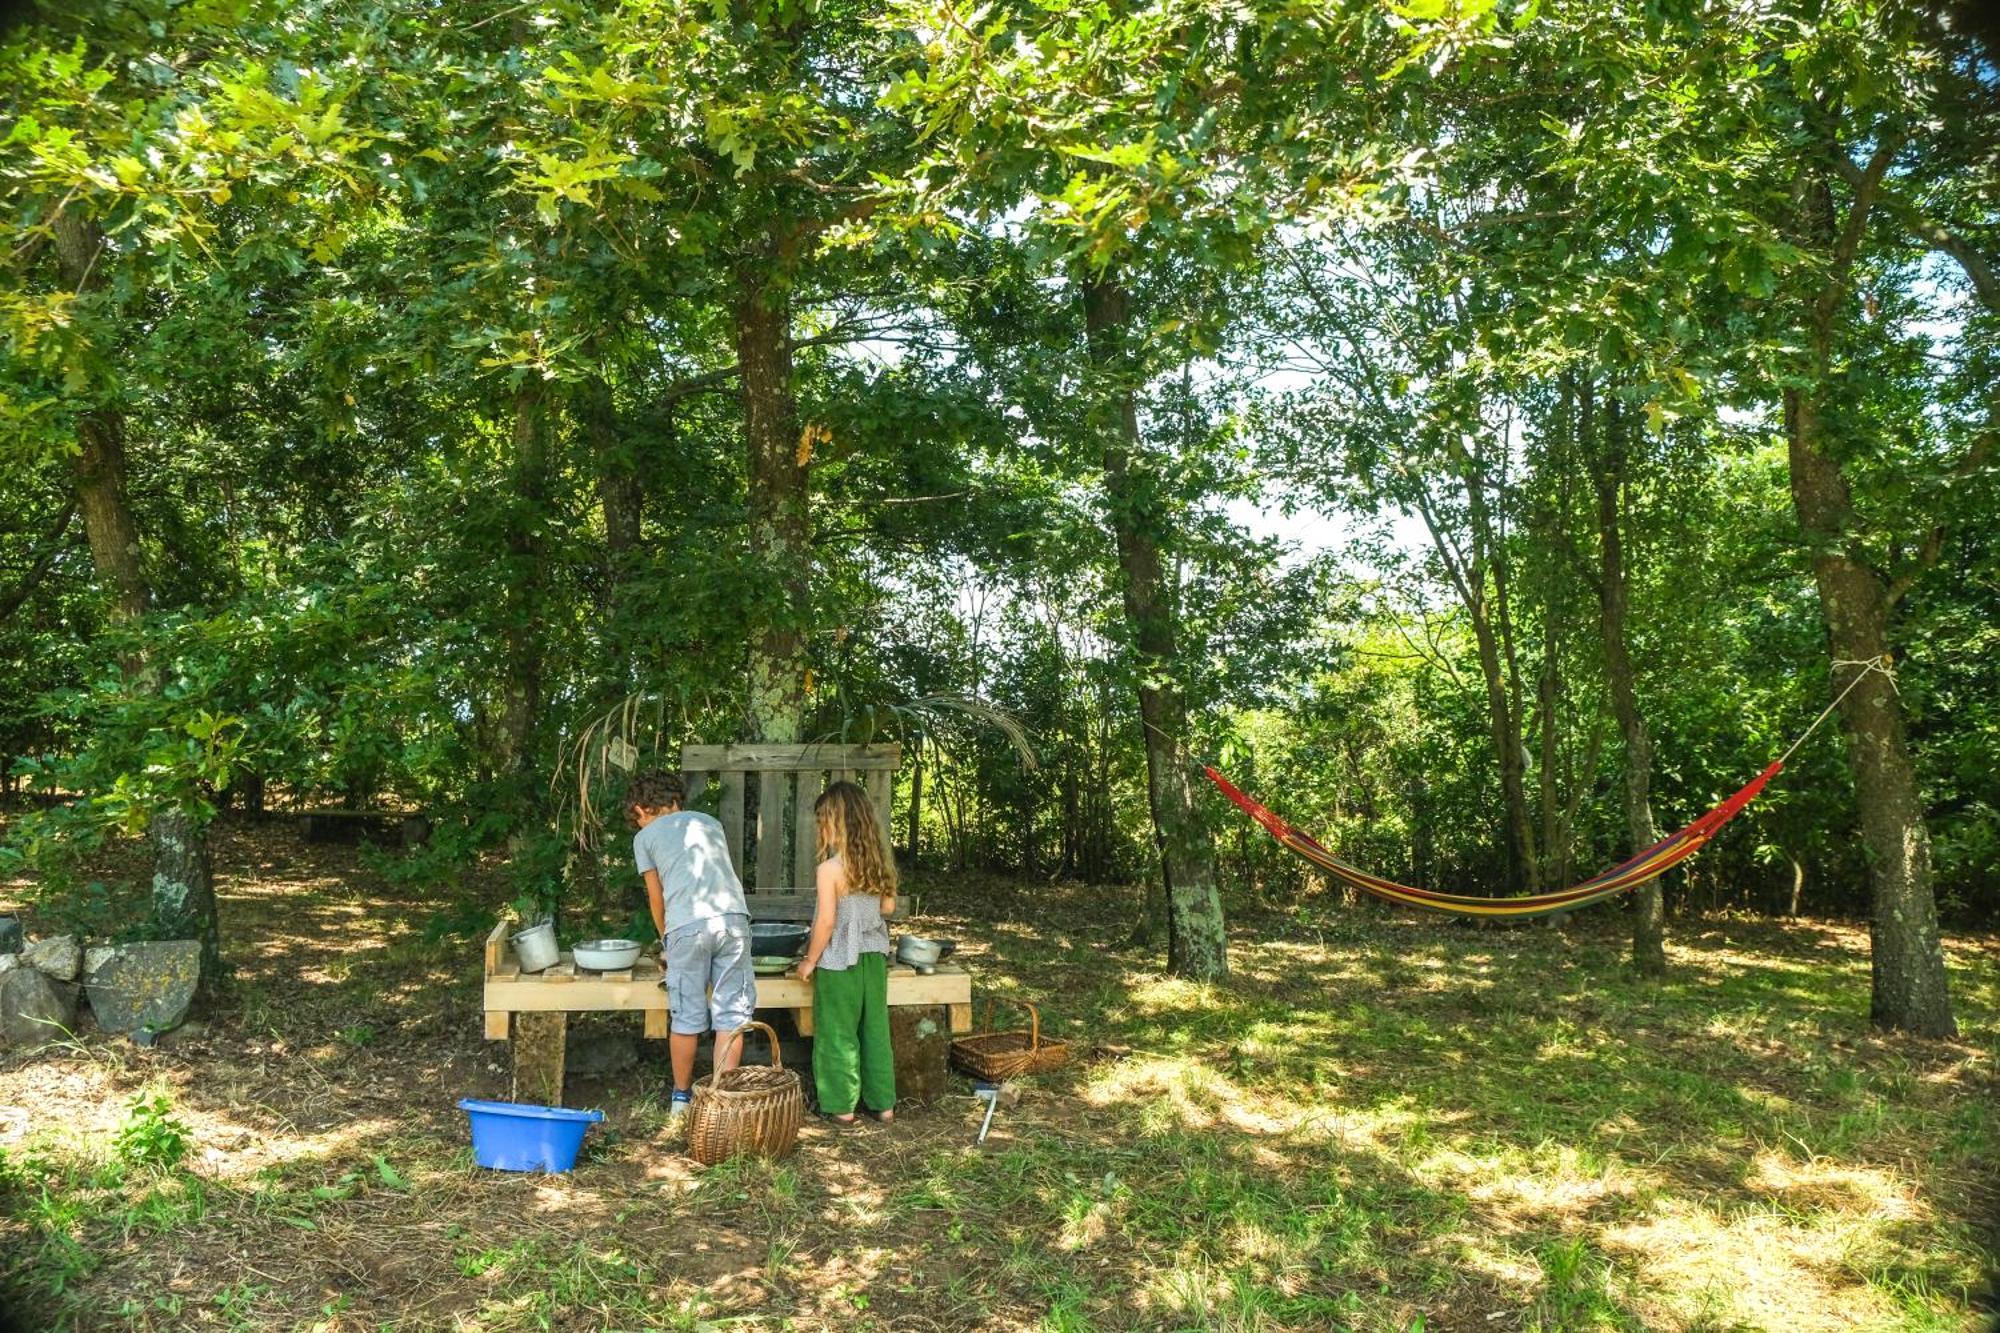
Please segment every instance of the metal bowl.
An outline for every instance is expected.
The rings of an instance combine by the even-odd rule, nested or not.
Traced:
[[[810,926],[786,922],[753,922],[751,926],[753,956],[791,956],[801,952],[810,933]]]
[[[622,939],[602,939],[577,943],[573,952],[576,967],[596,971],[615,971],[632,967],[636,962],[643,947],[640,942]]]

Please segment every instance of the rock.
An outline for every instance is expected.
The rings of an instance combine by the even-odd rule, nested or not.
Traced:
[[[82,968],[82,973],[86,978],[119,951],[113,946],[91,946],[84,949]]]
[[[0,975],[0,1046],[37,1046],[65,1037],[74,1023],[77,1000],[76,985],[57,981],[31,967],[16,967]]]
[[[33,941],[22,954],[24,961],[58,981],[71,982],[76,980],[82,967],[83,953],[77,937],[71,935],[59,935]]]
[[[129,1033],[142,1027],[158,1032],[173,1028],[184,1018],[193,1001],[199,981],[200,942],[192,940],[137,942],[117,947],[85,973],[85,990],[98,1023],[107,1031]]]
[[[15,954],[0,954],[0,975],[10,971],[22,965],[20,956]]]
[[[572,1036],[567,1046],[566,1067],[570,1075],[584,1077],[601,1077],[619,1074],[636,1066],[639,1058],[635,1038],[622,1034],[599,1033]]]
[[[18,918],[10,914],[0,914],[0,956],[10,955],[19,953],[23,947],[24,933]]]

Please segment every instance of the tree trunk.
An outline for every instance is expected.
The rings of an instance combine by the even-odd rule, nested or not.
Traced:
[[[1083,296],[1090,361],[1100,378],[1094,412],[1103,438],[1105,481],[1123,581],[1123,604],[1136,651],[1140,709],[1148,771],[1148,793],[1164,888],[1170,970],[1177,975],[1215,979],[1227,974],[1225,925],[1215,880],[1213,847],[1197,816],[1187,771],[1179,753],[1186,726],[1184,704],[1173,680],[1178,667],[1174,605],[1164,577],[1157,534],[1162,518],[1154,491],[1157,482],[1138,461],[1139,442],[1133,366],[1127,345],[1130,319],[1127,294],[1111,274],[1084,281]]]
[[[111,595],[114,619],[127,623],[144,615],[151,598],[141,563],[139,531],[129,502],[122,416],[115,407],[100,404],[84,412],[78,422],[77,494],[95,569]],[[198,939],[201,943],[200,994],[205,1001],[214,997],[223,975],[214,889],[205,824],[190,807],[175,807],[155,813],[148,832],[154,848],[153,909],[156,924],[167,937]],[[56,218],[53,229],[59,267],[65,284],[80,295],[100,291],[105,281],[102,232],[73,209],[65,208]],[[125,670],[149,688],[156,688],[142,661],[128,661]]]
[[[1534,829],[1525,788],[1525,768],[1518,677],[1504,619],[1505,553],[1498,542],[1485,496],[1482,461],[1459,445],[1453,450],[1465,490],[1471,542],[1470,557],[1463,556],[1457,543],[1444,531],[1437,507],[1421,485],[1414,498],[1434,547],[1471,622],[1486,695],[1488,725],[1500,774],[1508,840],[1506,887],[1511,894],[1532,891],[1538,880]],[[1492,610],[1496,604],[1502,609],[1502,626],[1497,633]],[[1495,587],[1490,601],[1487,586],[1490,567]]]
[[[1558,655],[1560,651],[1560,623],[1554,606],[1544,606],[1542,613],[1542,659],[1536,680],[1537,696],[1536,710],[1539,718],[1537,796],[1541,828],[1539,851],[1544,861],[1554,860],[1560,866],[1559,846],[1562,834],[1560,792],[1558,780],[1560,761],[1560,731],[1557,719],[1561,684]]]
[[[1871,1019],[1877,1026],[1939,1037],[1955,1035],[1933,889],[1931,856],[1922,800],[1907,743],[1900,701],[1886,676],[1870,671],[1841,703],[1860,822],[1872,880]],[[1889,157],[1879,149],[1867,181],[1858,188],[1847,219],[1837,227],[1831,189],[1823,179],[1809,179],[1802,196],[1801,230],[1815,248],[1831,256],[1822,288],[1809,303],[1810,388],[1787,387],[1783,396],[1792,495],[1820,598],[1836,689],[1845,689],[1862,663],[1887,660],[1894,603],[1887,582],[1868,560],[1854,533],[1857,523],[1849,484],[1829,446],[1823,400],[1832,380],[1833,323],[1846,298],[1848,279],[1870,207],[1873,186]]]
[[[160,812],[153,818],[149,831],[154,850],[153,904],[155,923],[165,938],[196,939],[201,942],[201,970],[203,978],[219,978],[222,974],[217,909],[209,845],[204,826],[187,810],[176,808]]]
[[[1938,1037],[1955,1035],[1932,883],[1932,863],[1922,801],[1908,749],[1900,702],[1887,678],[1873,671],[1845,698],[1840,712],[1847,732],[1863,843],[1867,850],[1872,884],[1871,1019],[1878,1026]],[[1848,552],[1844,531],[1853,518],[1847,481],[1825,450],[1818,406],[1811,394],[1791,388],[1784,393],[1792,489],[1800,524],[1814,553],[1811,561],[1834,664],[1834,687],[1844,690],[1859,666],[1841,664],[1882,661],[1888,653],[1891,610],[1887,586],[1874,569]]]
[[[543,687],[542,603],[545,584],[544,545],[536,533],[548,507],[548,457],[541,381],[530,378],[516,390],[513,403],[510,512],[507,539],[508,558],[507,613],[502,629],[502,698],[496,738],[496,772],[510,788],[507,799],[524,822],[536,786],[530,773]]]
[[[803,730],[806,627],[810,609],[810,542],[807,451],[802,442],[794,396],[789,299],[769,267],[750,260],[741,270],[734,313],[749,476],[749,546],[752,566],[764,586],[752,592],[758,615],[751,634],[746,727],[749,740],[796,743]]]
[[[1535,846],[1525,784],[1525,767],[1519,717],[1510,706],[1505,670],[1496,636],[1482,604],[1469,607],[1487,699],[1488,724],[1499,766],[1508,836],[1507,889],[1513,893],[1531,892],[1534,882]]]
[[[1650,804],[1651,740],[1637,701],[1636,678],[1627,640],[1629,590],[1622,546],[1621,498],[1626,461],[1618,416],[1608,403],[1600,439],[1594,439],[1593,385],[1587,378],[1581,386],[1579,433],[1584,437],[1586,458],[1591,462],[1600,542],[1599,596],[1601,633],[1611,705],[1626,750],[1624,800],[1631,849],[1635,854],[1659,838]],[[1632,958],[1638,974],[1652,979],[1666,975],[1662,884],[1656,878],[1634,891]]]
[[[588,442],[596,471],[596,488],[605,530],[604,592],[603,611],[608,638],[615,643],[621,587],[631,573],[631,562],[640,545],[643,510],[643,490],[635,461],[619,432],[611,387],[602,377],[592,376],[581,389],[577,412]]]

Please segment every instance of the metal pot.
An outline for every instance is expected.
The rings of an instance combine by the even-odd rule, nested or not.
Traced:
[[[580,968],[596,971],[614,971],[633,967],[642,949],[641,942],[622,939],[603,939],[577,943],[573,952],[575,963]]]
[[[919,968],[930,968],[935,966],[941,957],[941,945],[936,941],[905,934],[898,939],[897,961]]]
[[[541,972],[559,961],[559,951],[552,922],[544,922],[528,928],[512,936],[512,942],[523,973]]]

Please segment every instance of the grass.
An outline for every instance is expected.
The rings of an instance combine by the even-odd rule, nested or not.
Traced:
[[[1213,986],[1175,980],[1121,944],[1134,898],[1128,891],[958,882],[922,885],[932,932],[957,936],[986,987],[1036,1004],[1078,1055],[1068,1070],[1027,1080],[982,1149],[971,1144],[980,1109],[969,1096],[902,1116],[894,1130],[807,1131],[794,1158],[695,1168],[665,1118],[658,1068],[570,1094],[608,1112],[576,1174],[552,1178],[495,1177],[472,1166],[455,1097],[506,1095],[501,1054],[477,1036],[475,947],[421,938],[429,905],[403,901],[335,849],[303,851],[265,830],[225,838],[224,924],[241,969],[235,1005],[196,1040],[147,1050],[88,1034],[37,1060],[0,1060],[0,1284],[45,1327],[374,1329],[843,1328],[1513,1330],[1967,1328],[1992,1259],[2000,954],[1990,939],[1953,942],[1954,988],[1965,1038],[1949,1043],[1886,1039],[1867,1030],[1865,933],[1843,925],[1729,920],[1674,923],[1671,980],[1647,985],[1626,971],[1615,916],[1558,931],[1480,931],[1307,904],[1235,913],[1234,976]]]

